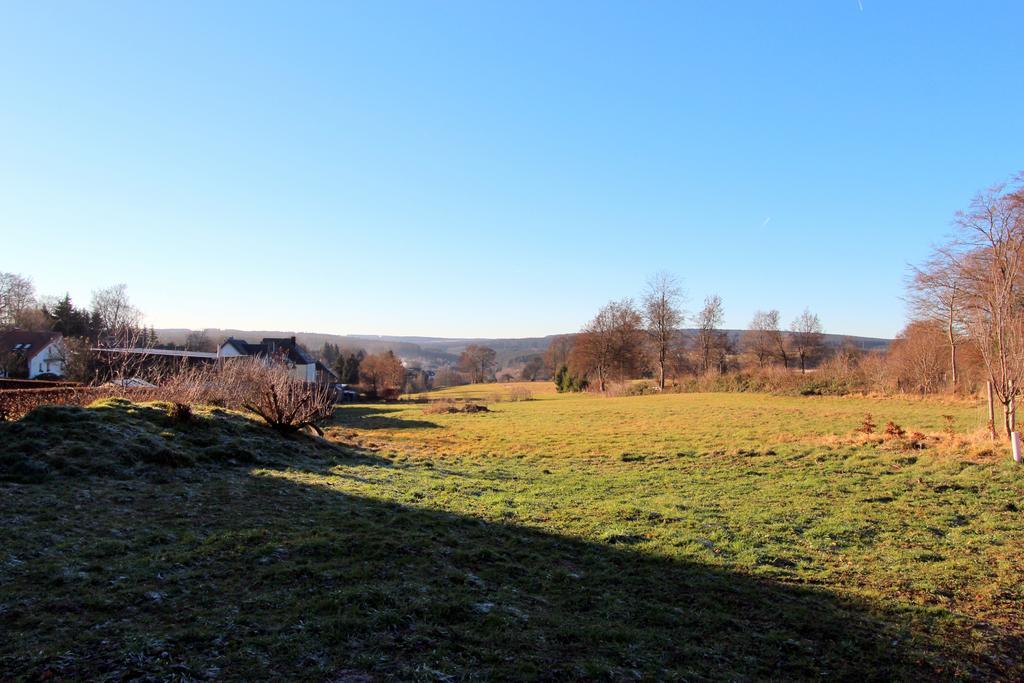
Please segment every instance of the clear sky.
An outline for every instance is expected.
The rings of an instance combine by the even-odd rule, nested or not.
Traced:
[[[744,327],[757,308],[779,308],[787,322],[809,305],[831,332],[892,337],[904,322],[902,291],[907,262],[919,261],[975,191],[1024,169],[1024,2],[839,0],[740,2],[374,2],[361,3],[3,3],[0,7],[0,270],[31,274],[42,294],[69,293],[83,305],[95,288],[123,281],[151,325],[449,336],[527,336],[574,331],[609,299],[639,294],[649,274],[668,269],[683,279],[692,311],[709,292],[723,296],[728,327]]]

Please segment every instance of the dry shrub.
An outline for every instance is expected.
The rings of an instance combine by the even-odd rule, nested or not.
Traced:
[[[956,434],[954,426],[954,416],[949,414],[943,414],[942,417],[945,423],[944,431],[948,438],[953,438]]]
[[[38,389],[20,389],[0,391],[0,421],[11,421],[19,419],[38,406],[49,405],[66,405],[85,406],[97,400],[118,396],[136,397],[136,390],[110,387],[83,387],[82,386]]]
[[[192,418],[192,410],[190,405],[176,402],[171,404],[168,410],[168,418],[174,423],[179,424],[189,422]]]
[[[457,412],[455,400],[447,399],[430,402],[422,411],[426,414],[442,414],[452,412]]]
[[[268,364],[259,358],[248,357],[229,360],[218,365],[184,366],[159,379],[159,387],[145,390],[148,399],[168,401],[180,406],[211,405],[254,413],[275,430],[287,433],[309,428],[323,435],[318,423],[330,418],[334,410],[335,388],[330,385],[309,384],[293,376],[287,366],[277,363]]]
[[[866,413],[857,431],[868,435],[873,434],[876,428],[876,425],[871,414],[870,413]]]
[[[150,388],[134,388],[109,384],[98,387],[76,387],[4,391],[0,392],[0,419],[16,420],[39,405],[87,405],[101,398],[122,397],[137,401],[166,401],[172,404],[168,415],[174,422],[185,422],[191,418],[193,405],[212,405],[254,413],[276,430],[287,433],[309,428],[323,435],[318,423],[331,417],[334,408],[335,388],[330,385],[308,384],[292,376],[286,366],[279,364],[265,364],[258,358],[238,358],[222,364],[197,367],[183,366],[161,377],[158,386]]]
[[[268,365],[255,358],[245,358],[228,361],[217,372],[213,384],[198,389],[220,400],[225,407],[242,409],[256,414],[275,430],[286,433],[308,428],[322,436],[323,432],[318,423],[328,419],[333,415],[335,391],[332,385],[309,384],[294,377],[286,366],[277,363]]]
[[[906,431],[901,426],[890,420],[886,424],[884,430],[886,437],[901,439],[906,435]]]
[[[603,395],[607,397],[619,397],[632,395],[630,393],[630,383],[626,381],[607,381]],[[598,385],[596,384],[590,387],[591,390],[596,393],[600,393]]]
[[[522,401],[527,401],[532,400],[532,392],[525,387],[513,387],[508,393],[508,399],[513,402]]]
[[[446,399],[433,402],[426,407],[423,412],[427,414],[444,414],[473,413],[490,412],[486,405],[469,402],[460,404],[450,399]]]

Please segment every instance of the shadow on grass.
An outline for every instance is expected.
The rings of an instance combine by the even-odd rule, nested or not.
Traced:
[[[280,486],[309,488],[324,513],[319,524],[335,530],[322,540],[320,563],[335,570],[344,584],[301,605],[338,667],[404,679],[419,671],[435,671],[455,679],[730,679],[811,679],[922,680],[994,674],[991,660],[981,660],[912,626],[920,617],[837,596],[821,589],[784,584],[711,566],[665,558],[526,528],[337,492],[273,477]],[[304,545],[286,529],[281,543]],[[361,651],[347,651],[342,644],[360,643]],[[315,580],[301,588],[316,591]]]
[[[427,420],[407,419],[390,417],[391,414],[403,411],[404,407],[393,407],[387,404],[370,406],[339,406],[335,412],[330,425],[370,430],[377,429],[422,429],[439,428],[440,424]]]
[[[282,436],[255,418],[216,408],[189,413],[185,419],[175,416],[171,404],[157,402],[140,404],[112,397],[87,407],[65,405],[38,407],[17,422],[0,422],[0,482],[36,483],[54,476],[72,477],[93,475],[117,478],[131,478],[150,467],[179,468],[208,465],[245,465],[286,466],[297,457],[307,462],[355,456],[360,462],[387,463],[376,456],[352,450],[304,432]]]
[[[340,492],[320,477],[332,469],[373,481],[384,460],[356,453],[344,458],[294,462],[290,468],[252,470],[205,468],[203,476],[162,483],[144,495],[104,494],[96,479],[56,481],[19,489],[11,505],[24,519],[49,519],[37,541],[22,537],[9,554],[38,558],[66,525],[76,535],[74,543],[62,545],[56,567],[88,567],[89,579],[53,578],[54,568],[30,560],[0,582],[0,606],[9,636],[0,647],[0,669],[15,677],[167,676],[226,679],[397,680],[534,680],[811,679],[924,680],[954,677],[1012,677],[1020,672],[925,631],[946,617],[896,610],[718,568],[470,517]],[[145,534],[111,542],[110,529],[141,528]],[[51,503],[55,496],[77,502],[54,518]]]

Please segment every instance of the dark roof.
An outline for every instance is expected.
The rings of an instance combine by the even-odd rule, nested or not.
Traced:
[[[256,356],[266,356],[280,354],[296,365],[307,365],[315,363],[314,359],[297,345],[295,338],[265,338],[258,344],[252,344],[245,341],[233,338],[226,339],[225,344],[231,344],[240,354]]]
[[[239,352],[244,355],[259,355],[263,348],[258,344],[250,344],[243,340],[232,338],[226,339],[225,344],[229,344]]]
[[[52,342],[60,340],[63,336],[58,332],[48,331],[41,332],[14,329],[0,333],[0,354],[14,351],[23,352],[28,356],[33,356]]]
[[[289,338],[264,338],[260,344],[266,352],[277,353],[283,352],[288,360],[298,365],[306,365],[315,363],[315,360],[299,347],[294,336]]]

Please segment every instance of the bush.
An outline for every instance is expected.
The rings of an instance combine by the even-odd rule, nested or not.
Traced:
[[[799,396],[835,396],[870,392],[871,384],[857,372],[847,372],[840,368],[824,365],[808,375],[784,368],[773,368],[689,377],[676,381],[671,391],[686,393],[695,392],[752,392]]]
[[[654,382],[646,381],[626,382],[609,384],[606,389],[605,396],[618,397],[622,396],[626,397],[650,395],[659,392]]]
[[[585,391],[589,384],[586,378],[576,376],[572,374],[567,366],[562,365],[555,374],[554,379],[558,393]]]
[[[5,390],[0,391],[0,421],[11,421],[20,419],[37,407],[47,405],[64,405],[85,406],[97,400],[114,396],[123,396],[127,391],[123,389],[119,390],[111,387],[71,387]],[[136,390],[126,390],[134,395]]]
[[[445,400],[437,401],[431,403],[422,411],[426,414],[444,414],[473,413],[490,412],[486,405],[468,402],[460,404],[450,399]]]
[[[322,436],[323,432],[318,423],[333,416],[335,392],[333,385],[308,384],[294,377],[286,366],[279,364],[266,365],[257,358],[245,358],[227,362],[216,375],[212,390],[217,392],[227,407],[239,408],[256,414],[275,430],[285,433],[294,432],[307,427]]]
[[[902,439],[906,433],[904,429],[899,425],[892,421],[888,421],[885,426],[885,433],[887,437]]]
[[[44,405],[70,405],[85,406],[101,398],[122,397],[137,401],[166,401],[174,405],[168,416],[176,423],[190,420],[192,405],[212,405],[254,413],[275,430],[288,433],[307,428],[323,434],[317,423],[327,419],[333,414],[335,393],[334,385],[318,385],[308,384],[292,376],[286,366],[278,364],[267,365],[257,358],[238,358],[219,366],[187,367],[162,378],[156,387],[135,388],[109,384],[98,387],[69,387],[0,391],[0,419],[7,420],[19,419],[36,407]]]
[[[860,426],[857,431],[869,435],[874,433],[877,426],[873,419],[873,417],[870,413],[866,413]]]
[[[513,387],[508,393],[508,400],[515,402],[520,401],[527,401],[532,400],[532,392],[528,389],[524,387]]]

